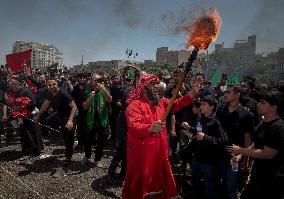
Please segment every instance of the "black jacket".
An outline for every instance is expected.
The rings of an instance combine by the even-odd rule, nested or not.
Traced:
[[[203,139],[203,140],[200,141],[195,139],[193,142],[193,148],[194,152],[193,155],[195,160],[207,163],[217,163],[222,161],[226,161],[228,154],[225,149],[225,146],[226,148],[228,142],[228,138],[220,123],[216,118],[215,115],[212,115],[208,117],[202,117],[201,120],[202,127],[202,131],[205,135]]]

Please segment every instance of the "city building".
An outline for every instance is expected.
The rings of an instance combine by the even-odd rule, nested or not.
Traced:
[[[13,48],[12,53],[22,52],[28,50],[28,49],[32,49],[31,60],[31,67],[33,68],[38,67],[43,69],[48,66],[55,63],[58,63],[58,67],[60,68],[62,67],[63,55],[54,45],[50,44],[39,43],[33,42],[15,41],[13,44]]]
[[[236,40],[233,48],[224,48],[224,43],[220,44],[215,44],[215,53],[221,53],[228,58],[229,57],[231,61],[234,65],[239,65],[246,66],[254,63],[255,62],[256,42],[256,35],[252,35],[247,37],[249,38],[246,40]]]
[[[144,67],[152,67],[156,65],[154,64],[156,64],[154,60],[144,60]]]
[[[273,52],[267,55],[264,60],[265,67],[267,68],[268,72],[268,73],[274,82],[284,84],[284,48],[280,48],[277,52]]]
[[[161,48],[157,48],[156,55],[156,61],[157,65],[169,64],[173,66],[178,66],[183,63],[188,61],[189,55],[190,57],[191,52],[186,50],[173,51],[169,51],[168,48],[169,47],[159,47]]]
[[[127,61],[121,60],[111,60],[109,61],[103,61],[89,62],[88,65],[92,66],[90,67],[98,68],[102,68],[107,69],[105,70],[116,68],[114,69],[119,69],[119,68],[127,66]]]
[[[250,35],[247,40],[236,40],[233,48],[224,48],[224,44],[216,44],[214,53],[219,54],[221,60],[218,64],[222,72],[229,73],[233,71],[232,67],[237,68],[235,67],[241,66],[241,77],[249,75],[253,76],[258,75],[264,76],[266,75],[270,76],[265,79],[261,80],[269,82],[262,82],[265,83],[269,83],[270,80],[273,80],[273,82],[278,83],[282,82],[284,85],[284,48],[279,48],[278,52],[262,53],[256,54],[256,35]]]

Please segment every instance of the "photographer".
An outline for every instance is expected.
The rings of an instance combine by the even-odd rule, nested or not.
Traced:
[[[102,167],[101,159],[104,147],[107,137],[108,127],[109,123],[108,104],[112,102],[112,97],[109,92],[104,86],[102,77],[98,74],[94,74],[91,79],[91,87],[86,89],[83,105],[83,109],[87,110],[87,128],[85,131],[85,141],[84,145],[85,157],[82,161],[82,164],[87,164],[91,155],[92,146],[95,139],[96,138],[95,164],[98,167]]]

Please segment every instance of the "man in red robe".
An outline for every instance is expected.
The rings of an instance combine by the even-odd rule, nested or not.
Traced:
[[[161,198],[166,199],[173,197],[177,195],[176,186],[172,173],[168,156],[168,151],[167,134],[165,124],[161,119],[170,101],[164,98],[159,99],[158,86],[159,88],[159,80],[156,75],[146,74],[140,78],[140,81],[136,88],[129,93],[127,101],[128,105],[126,110],[126,114],[128,126],[127,155],[127,170],[121,198],[126,199]],[[175,100],[172,110],[174,112],[179,110],[187,106],[192,103],[193,99],[199,90],[200,84],[196,83],[190,93],[181,98]]]

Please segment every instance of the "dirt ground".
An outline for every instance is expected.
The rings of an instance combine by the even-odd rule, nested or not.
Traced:
[[[0,151],[0,198],[8,199],[13,198],[57,198],[81,198],[120,198],[121,195],[122,183],[110,186],[107,182],[107,170],[111,160],[113,151],[109,146],[104,152],[104,157],[102,160],[104,167],[102,168],[95,167],[92,160],[91,164],[84,166],[80,162],[84,156],[83,151],[75,151],[72,164],[66,168],[62,166],[62,161],[64,158],[64,146],[62,142],[63,139],[59,136],[50,136],[44,140],[45,147],[41,156],[21,159],[21,151],[20,144],[17,138],[13,139],[9,144],[2,140]],[[47,155],[51,157],[43,157]]]
[[[45,148],[39,156],[35,157],[31,157],[21,158],[21,148],[19,140],[16,136],[8,144],[2,134],[2,141],[0,144],[0,199],[18,199],[42,198],[59,199],[64,198],[73,199],[94,198],[98,199],[102,198],[111,198],[116,199],[121,198],[122,182],[112,185],[109,184],[107,178],[107,169],[110,164],[114,150],[114,144],[110,142],[104,151],[104,156],[102,160],[103,168],[99,168],[95,166],[92,157],[90,165],[83,166],[81,162],[84,156],[83,151],[75,150],[72,159],[72,164],[67,167],[62,167],[62,162],[64,159],[64,148],[63,139],[60,135],[52,133],[43,139]],[[173,171],[178,185],[182,183],[179,175],[176,174],[180,172],[173,167]],[[178,188],[180,193],[181,188]],[[119,173],[119,167],[117,173]]]

